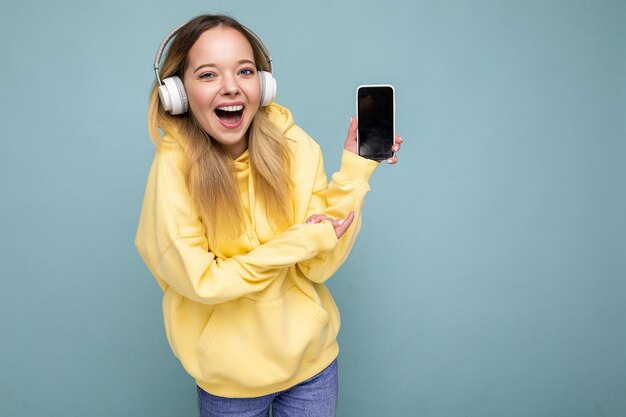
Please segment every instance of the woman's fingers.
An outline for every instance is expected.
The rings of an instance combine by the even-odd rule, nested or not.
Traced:
[[[355,215],[354,211],[351,211],[345,219],[341,219],[333,221],[333,224],[337,238],[339,238],[344,234],[351,224],[353,222]]]
[[[355,217],[355,212],[351,211],[345,219],[334,219],[324,214],[314,214],[308,217],[305,223],[308,224],[314,224],[319,223],[325,221],[329,221],[333,227],[335,231],[337,238],[340,238],[346,231],[349,227],[353,221]]]
[[[394,139],[394,143],[392,146],[392,151],[394,152],[394,156],[392,157],[387,159],[387,163],[390,164],[397,164],[398,160],[397,156],[395,155],[400,149],[403,142],[403,139],[397,134],[396,134]]]
[[[403,143],[403,140],[397,133],[394,139],[394,143],[392,146],[392,150],[395,152],[399,151],[402,143]]]
[[[323,214],[314,214],[308,217],[305,223],[308,224],[314,224],[319,223],[323,221],[328,221],[332,222],[334,220],[331,218]]]
[[[319,222],[318,217],[320,215],[315,214],[308,217],[306,221],[306,224],[312,224],[317,223]]]

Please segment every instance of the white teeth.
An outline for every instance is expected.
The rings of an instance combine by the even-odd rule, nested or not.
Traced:
[[[225,106],[217,107],[218,110],[223,111],[227,111],[232,112],[239,111],[243,109],[243,105],[238,105],[234,106]]]

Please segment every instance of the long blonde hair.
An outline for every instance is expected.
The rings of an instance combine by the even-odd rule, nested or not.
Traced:
[[[156,80],[151,91],[148,115],[149,121],[149,133],[154,143],[162,139],[159,129],[165,132],[177,132],[187,161],[186,180],[189,190],[207,228],[207,235],[211,241],[215,238],[217,233],[226,233],[236,236],[243,231],[244,215],[237,184],[233,161],[209,134],[205,132],[190,112],[175,116],[164,110],[158,96],[158,84]],[[271,227],[276,231],[283,230],[292,223],[291,195],[292,189],[290,174],[291,156],[284,134],[268,119],[267,108],[260,107],[248,129],[248,146],[250,162],[250,173],[255,185],[255,193],[266,207]],[[257,70],[269,71],[269,65],[265,57],[251,37],[236,20],[224,15],[201,15],[191,20],[178,30],[163,60],[160,71],[161,79],[176,75],[183,79],[189,51],[201,34],[210,29],[223,26],[232,28],[245,35],[253,49]]]

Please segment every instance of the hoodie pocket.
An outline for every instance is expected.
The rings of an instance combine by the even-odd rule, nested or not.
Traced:
[[[329,314],[320,306],[311,300],[295,286],[284,294],[281,299],[266,302],[244,299],[222,304],[217,307],[198,341],[199,365],[205,382],[212,384],[234,383],[248,387],[264,387],[289,380],[296,374],[302,362],[317,358],[325,346]]]

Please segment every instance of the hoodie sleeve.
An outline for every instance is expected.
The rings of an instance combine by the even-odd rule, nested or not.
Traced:
[[[210,251],[203,224],[199,217],[187,188],[183,173],[180,168],[181,152],[171,147],[156,147],[154,160],[149,174],[135,242],[138,251],[164,292],[169,287],[184,296],[199,303],[216,304],[235,299],[245,295],[263,290],[275,279],[286,273],[288,267],[317,255],[321,251],[330,251],[338,244],[332,225],[328,222],[312,225],[301,224],[295,225],[275,238],[245,254],[227,258],[220,258]]]
[[[345,260],[353,246],[361,226],[361,213],[365,196],[370,189],[368,181],[379,163],[363,158],[351,152],[344,150],[342,156],[340,170],[333,174],[331,182],[327,183],[324,167],[323,159],[320,154],[317,170],[314,189],[310,202],[307,215],[323,213],[335,219],[344,218],[354,209],[355,217],[353,222],[341,238],[334,249],[326,251],[320,251],[312,258],[299,262],[297,266],[306,277],[312,281],[322,283],[332,276]]]

